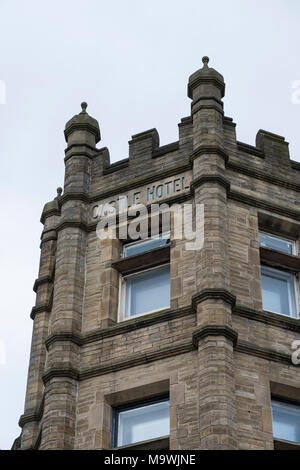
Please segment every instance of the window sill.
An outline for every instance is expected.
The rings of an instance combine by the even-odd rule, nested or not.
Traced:
[[[112,263],[112,267],[118,270],[122,274],[129,274],[134,272],[166,263],[170,261],[170,248],[171,244],[168,244],[163,247],[157,248],[156,249],[139,254],[130,256],[119,260]]]
[[[119,315],[118,323],[125,322],[137,318],[148,315],[155,314],[155,313],[168,311],[170,310],[170,306],[163,306],[157,309],[141,313],[125,317],[125,315]]]
[[[276,316],[284,317],[282,318],[289,319],[298,321],[300,320],[299,315],[295,316],[287,315],[288,314],[283,314],[279,312],[275,312],[268,310],[262,310],[263,313],[268,314],[272,314],[273,316],[277,315]]]
[[[164,436],[159,438],[143,441],[140,442],[114,448],[114,450],[164,450],[168,450],[169,448],[169,436]]]
[[[300,443],[279,439],[275,438],[277,439],[274,439],[274,449],[277,450],[300,450]]]

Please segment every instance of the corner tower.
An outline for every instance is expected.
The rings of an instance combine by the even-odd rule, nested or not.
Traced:
[[[261,130],[257,133],[256,146],[237,141],[234,121],[224,114],[225,83],[221,74],[209,66],[209,58],[203,57],[203,66],[188,79],[188,95],[191,100],[191,114],[181,119],[178,140],[162,147],[155,127],[133,135],[129,141],[128,157],[111,164],[108,149],[95,147],[100,140],[99,123],[87,113],[87,103],[82,103],[82,111],[66,124],[65,176],[64,189],[58,188],[57,196],[44,206],[41,219],[43,226],[39,275],[33,287],[38,297],[30,315],[34,321],[25,408],[20,420],[22,432],[13,447],[25,449],[153,449],[190,450],[299,448],[300,372],[292,358],[292,345],[300,339],[299,310],[300,236],[299,185],[300,164],[290,159],[287,143],[283,137]],[[129,207],[143,206],[143,222],[151,220],[153,203],[180,207],[167,231],[163,228],[162,217],[156,220],[159,232],[156,238],[144,240],[120,236],[121,213],[115,212],[119,199],[125,197]],[[185,237],[176,236],[175,225],[184,206],[192,213],[194,226],[203,235],[204,245],[189,249]],[[99,239],[97,228],[107,205],[116,217],[116,237]],[[281,421],[289,420],[291,431],[282,434]],[[123,223],[128,230],[133,216]]]

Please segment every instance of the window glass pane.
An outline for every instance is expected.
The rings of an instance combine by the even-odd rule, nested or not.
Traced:
[[[294,442],[300,442],[300,407],[292,404],[274,401],[272,401],[273,430],[273,435],[279,439],[288,440]]]
[[[294,275],[275,269],[262,266],[261,271],[262,293],[263,309],[266,310],[279,313],[290,316],[297,316],[296,309],[295,291],[294,282]]]
[[[148,271],[126,278],[125,309],[125,315],[126,317],[166,307],[169,307],[170,303],[170,266],[169,265]]]
[[[121,446],[142,441],[169,435],[169,401],[165,400],[160,402],[148,405],[142,406],[119,412],[118,415],[118,427],[117,446]]]
[[[161,247],[165,245],[169,242],[170,234],[166,234],[158,238],[146,240],[136,243],[130,244],[124,247],[124,257],[135,255],[151,250]]]
[[[260,246],[269,248],[285,253],[289,254],[293,254],[294,252],[293,247],[294,249],[294,243],[284,239],[279,238],[279,237],[268,235],[269,234],[260,233],[259,236],[259,240]]]

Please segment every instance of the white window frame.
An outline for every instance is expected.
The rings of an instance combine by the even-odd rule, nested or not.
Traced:
[[[281,399],[272,398],[271,401],[272,420],[273,432],[273,437],[276,441],[276,439],[280,439],[287,442],[291,442],[293,443],[300,444],[300,441],[292,441],[284,439],[282,436],[278,436],[274,434],[274,410],[273,405],[278,406],[284,408],[288,411],[291,407],[297,409],[297,415],[299,414],[300,410],[300,405],[298,404],[292,403],[288,401],[284,401]]]
[[[261,231],[259,231],[259,236],[260,234],[272,237],[278,239],[282,241],[285,241],[292,244],[292,253],[290,254],[283,251],[277,250],[275,251],[279,251],[284,254],[291,255],[296,255],[296,244],[295,240],[290,239],[285,237],[281,237],[267,232]],[[267,248],[272,249],[274,248],[265,247],[259,243],[260,246],[264,248]]]
[[[112,441],[112,449],[118,449],[118,447],[127,446],[131,446],[138,445],[144,442],[161,439],[162,438],[169,437],[170,433],[170,399],[168,395],[161,397],[139,401],[128,405],[124,405],[113,409],[113,418]],[[120,428],[120,415],[124,412],[132,410],[136,410],[143,407],[144,408],[156,404],[167,403],[168,403],[169,413],[169,433],[160,435],[146,440],[141,440],[130,442],[132,443],[118,445]]]
[[[170,304],[168,305],[159,307],[159,308],[133,315],[127,317],[125,316],[126,300],[126,280],[131,277],[137,276],[137,275],[145,273],[149,271],[157,270],[170,265],[170,263],[165,263],[157,266],[146,269],[129,274],[128,275],[120,276],[119,285],[119,301],[118,322],[125,321],[145,315],[160,311],[165,310],[170,308]],[[171,288],[171,277],[169,287]]]
[[[147,241],[154,240],[161,238],[166,238],[170,239],[171,235],[170,236],[170,231],[162,233],[154,237],[150,237],[146,239],[140,239],[133,242],[130,242],[123,245],[122,250],[122,258],[126,258],[125,254],[126,248],[126,247],[131,246],[137,245],[138,244],[142,244],[142,243]],[[147,251],[151,251],[152,249],[148,250],[145,250],[145,252],[142,252],[137,255],[129,255],[131,256],[135,256],[142,255]]]
[[[263,272],[271,277],[287,281],[289,279],[291,279],[291,283],[287,282],[288,290],[288,295],[290,311],[290,315],[285,314],[280,312],[276,312],[271,310],[265,310],[270,311],[279,315],[286,317],[295,318],[299,318],[298,305],[298,295],[297,290],[296,275],[289,272],[284,271],[277,269],[272,268],[261,263],[261,277]],[[292,286],[294,293],[294,301],[290,290],[290,286]],[[263,306],[263,289],[261,284],[262,302]],[[292,307],[294,303],[294,313]]]

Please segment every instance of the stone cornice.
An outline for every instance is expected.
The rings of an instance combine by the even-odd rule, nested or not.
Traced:
[[[182,354],[185,354],[193,351],[194,347],[191,340],[186,342],[180,343],[174,346],[163,348],[149,352],[145,353],[140,353],[133,355],[128,359],[108,362],[99,366],[93,368],[82,370],[80,373],[80,380],[81,380],[109,373],[145,364],[164,359]]]
[[[55,229],[57,233],[58,232],[66,228],[77,228],[85,232],[89,231],[88,230],[88,223],[78,219],[79,220],[73,219],[64,219],[59,222]]]
[[[59,208],[51,208],[53,209],[45,210],[43,211],[40,220],[40,221],[43,225],[45,222],[46,218],[57,215],[58,216],[60,216],[61,212]]]
[[[112,337],[132,331],[167,321],[191,315],[195,313],[191,306],[181,308],[164,310],[125,321],[104,329],[99,329],[83,334],[68,332],[62,332],[53,334],[48,337],[46,341],[47,350],[51,344],[57,341],[71,341],[78,345],[82,346],[89,343],[98,341],[108,337]]]
[[[54,282],[53,281],[53,277],[49,275],[48,275],[36,279],[34,283],[33,290],[35,292],[37,292],[38,287],[43,284],[50,283]]]
[[[44,408],[44,403],[45,395],[43,395],[40,405],[35,409],[28,410],[22,415],[21,416],[18,423],[20,427],[23,427],[26,423],[34,421],[40,421],[41,418],[43,414]]]
[[[55,271],[55,266],[54,266],[50,275],[41,276],[35,280],[33,288],[34,293],[35,292],[37,292],[38,287],[43,284],[48,283],[53,283]]]
[[[92,368],[84,369],[80,371],[71,367],[65,367],[63,362],[61,368],[59,367],[52,368],[46,371],[42,377],[44,384],[45,384],[54,377],[66,377],[75,380],[82,380],[129,368],[134,367],[170,357],[194,351],[194,346],[191,340],[181,343],[174,346],[158,349],[159,350],[131,355],[129,359],[110,361],[98,366]]]
[[[230,190],[228,194],[228,198],[257,208],[266,210],[277,213],[284,216],[288,216],[298,221],[300,220],[300,211],[295,211],[286,207],[287,206],[282,206],[268,202],[263,201],[265,200],[260,200],[256,198],[242,193],[237,191]]]
[[[295,332],[300,333],[300,319],[293,318],[266,311],[259,311],[240,305],[236,305],[233,309],[233,314],[250,320],[260,322],[265,324]]]
[[[221,299],[233,306],[233,314],[255,321],[281,328],[291,331],[300,332],[300,319],[295,319],[278,315],[271,312],[253,310],[241,305],[235,305],[235,296],[227,291],[215,289],[205,290],[200,293],[193,296],[193,306],[188,306],[181,308],[164,310],[122,322],[104,329],[98,329],[86,333],[62,332],[52,334],[47,338],[46,343],[47,350],[54,342],[59,342],[70,341],[79,346],[84,346],[87,344],[99,341],[103,339],[116,336],[139,329],[144,328],[167,321],[195,314],[197,304],[209,298],[216,299]]]
[[[97,153],[97,154],[102,152],[105,147],[100,149],[99,149],[86,143],[82,143],[74,143],[67,146],[64,151],[66,155],[71,149],[78,148],[83,148],[83,147],[92,151],[93,152]]]
[[[219,99],[212,95],[208,95],[206,96],[200,96],[199,98],[192,101],[192,106],[193,106],[198,103],[202,101],[212,100],[213,101],[220,105],[223,109],[224,105],[223,101]]]
[[[124,360],[119,360],[107,361],[98,366],[79,370],[72,367],[66,367],[65,363],[61,363],[61,367],[56,366],[47,370],[42,377],[44,384],[56,377],[65,377],[74,380],[79,381],[119,371],[175,356],[192,352],[198,347],[198,342],[202,339],[208,336],[222,336],[228,338],[233,344],[235,352],[243,353],[269,361],[287,364],[293,366],[290,355],[278,352],[270,349],[264,348],[243,340],[237,340],[237,332],[228,326],[218,325],[208,325],[194,332],[192,340],[188,340],[172,346],[148,352],[135,354]]]
[[[93,154],[87,153],[89,152],[81,151],[73,151],[69,153],[65,156],[64,161],[65,163],[71,158],[75,156],[81,157],[85,157],[89,159],[93,159],[97,154],[96,152]]]
[[[226,189],[227,193],[230,189],[230,184],[228,180],[224,177],[221,175],[206,174],[208,175],[202,175],[192,180],[190,185],[191,189],[191,193],[194,194],[196,188],[197,188],[204,184],[209,183],[216,183],[222,186]]]
[[[79,374],[78,370],[72,367],[68,367],[63,363],[62,362],[61,367],[57,367],[49,368],[42,376],[42,378],[44,385],[48,382],[53,378],[60,377],[64,377],[69,378],[75,380],[79,380]]]
[[[264,348],[246,341],[239,340],[235,348],[235,351],[263,359],[269,361],[282,363],[287,364],[291,366],[295,366],[292,362],[291,355],[283,353],[278,352],[270,349]]]
[[[235,295],[224,289],[212,288],[210,289],[205,289],[202,291],[192,296],[192,305],[194,310],[196,311],[197,305],[202,302],[208,299],[218,300],[222,300],[227,303],[233,307],[235,305],[236,299]]]
[[[100,131],[92,124],[88,122],[75,122],[65,128],[64,133],[66,140],[71,133],[77,130],[84,130],[91,133],[91,134],[95,135],[96,139],[100,140]]]
[[[66,202],[70,200],[79,200],[86,203],[89,203],[90,201],[88,194],[83,192],[66,192],[59,198],[58,202],[60,207]]]
[[[50,300],[46,303],[34,306],[31,311],[30,317],[33,321],[34,320],[36,315],[40,313],[50,313],[52,308],[53,298],[53,287],[50,295],[49,299]]]
[[[300,192],[300,184],[296,182],[287,180],[287,179],[272,175],[263,171],[254,169],[248,166],[247,167],[243,165],[230,161],[225,167],[237,173],[244,174],[253,178],[270,183],[274,185]]]
[[[193,162],[193,160],[204,154],[215,154],[220,156],[224,159],[225,165],[228,161],[228,154],[221,147],[217,146],[201,146],[194,150],[190,156],[190,161]]]
[[[207,105],[199,105],[195,110],[192,102],[192,109],[191,114],[193,115],[201,110],[212,109],[216,111],[222,115],[223,116],[224,116],[224,112],[221,108],[216,105],[210,104],[212,105],[205,104]]]
[[[50,349],[49,348],[53,343],[58,342],[71,342],[79,346],[81,346],[84,344],[83,335],[79,333],[73,332],[60,332],[56,333],[53,333],[46,339],[45,344],[48,351]]]
[[[36,412],[27,412],[22,415],[21,416],[19,420],[18,424],[22,429],[24,426],[24,425],[30,422],[40,421],[41,417],[41,415],[38,411]]]
[[[205,338],[209,336],[216,337],[220,336],[224,337],[232,342],[234,347],[237,343],[238,333],[230,327],[226,325],[206,325],[193,333],[193,344],[196,349],[200,340]]]
[[[43,244],[49,241],[57,241],[57,234],[53,235],[52,235],[48,237],[42,238],[41,242],[40,243],[40,248],[41,248]],[[53,231],[53,230],[54,229],[50,230]],[[47,232],[42,232],[45,233]]]
[[[196,76],[196,74],[193,74],[193,78],[189,81],[188,86],[188,97],[192,98],[192,90],[198,86],[204,83],[210,84],[213,83],[216,87],[220,89],[221,91],[222,96],[224,96],[225,90],[225,83],[217,76],[206,76],[200,75]]]

